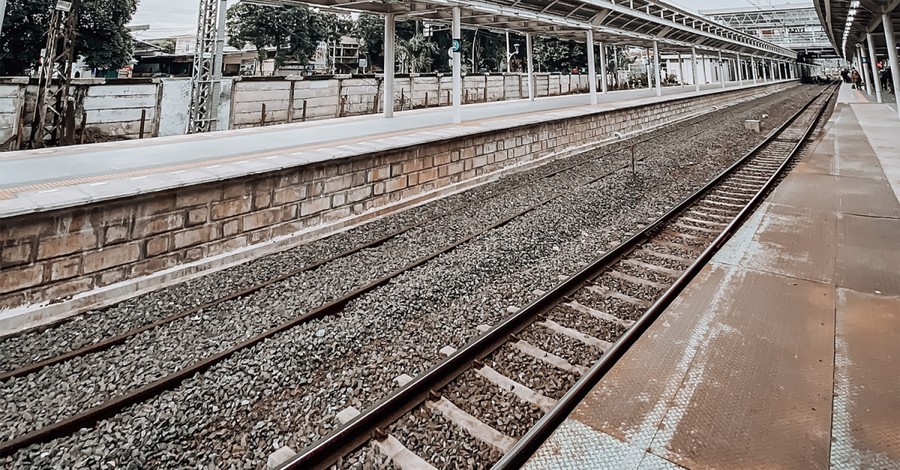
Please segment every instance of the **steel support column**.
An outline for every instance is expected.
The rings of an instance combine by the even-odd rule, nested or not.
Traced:
[[[858,65],[857,69],[862,76],[866,91],[869,96],[873,94],[868,72],[864,62],[862,48],[857,44],[857,59]]]
[[[873,76],[875,94],[878,103],[883,103],[882,89],[879,77],[878,78],[877,59],[875,52],[874,43],[872,33],[866,33],[869,59],[871,72]]]
[[[686,86],[685,73],[685,71],[683,61],[683,55],[679,50],[678,54],[679,64],[679,76],[680,86],[682,87]]]
[[[385,118],[391,118],[394,114],[394,99],[395,47],[395,14],[387,14],[385,16],[384,49],[383,53],[384,59],[384,79],[383,112]]]
[[[528,99],[533,102],[535,98],[535,87],[534,78],[532,37],[531,33],[526,33],[527,64]]]
[[[891,17],[889,13],[882,14],[882,23],[885,35],[887,48],[889,56],[889,60],[892,73],[892,80],[894,87],[894,92],[895,100],[898,110],[898,116],[900,116],[900,61],[898,57],[896,39]]]
[[[654,61],[655,72],[656,82],[656,96],[662,96],[661,73],[660,61],[658,45],[658,41],[654,41],[653,45]]]
[[[453,53],[452,88],[453,99],[452,119],[453,123],[461,123],[461,117],[462,88],[461,67],[461,50]],[[459,5],[452,7],[452,39],[459,39],[461,43],[461,11]]]
[[[591,105],[595,105],[598,103],[597,94],[597,80],[594,49],[593,33],[590,29],[586,31],[586,44],[588,67],[590,101]]]
[[[0,0],[0,37],[2,37],[2,27],[5,17],[6,3],[8,2],[5,0]]]
[[[607,60],[606,47],[604,43],[600,43],[600,64],[602,80],[601,85],[601,90],[603,94],[607,94],[609,85],[608,82],[608,69]]]
[[[740,53],[736,54],[736,71],[739,85],[742,86],[743,84],[743,62],[742,62],[740,54],[738,54]]]
[[[753,56],[751,56],[750,61],[750,69],[752,75],[752,79],[754,84],[758,83],[758,74],[756,62],[756,58]]]
[[[721,82],[721,88],[725,89],[726,85],[726,66],[722,56],[722,52],[720,50],[718,54],[719,66],[719,70]]]
[[[700,91],[700,84],[698,78],[698,67],[696,49],[695,47],[692,47],[692,77],[695,87],[695,91]]]

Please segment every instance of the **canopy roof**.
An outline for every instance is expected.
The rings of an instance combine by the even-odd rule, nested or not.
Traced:
[[[457,6],[462,10],[462,22],[465,27],[504,31],[512,31],[584,41],[586,30],[594,30],[595,41],[651,47],[656,39],[665,49],[685,52],[696,46],[700,51],[737,53],[791,61],[797,57],[795,52],[762,40],[660,0],[474,0],[470,1],[448,0],[249,0],[253,3],[273,5],[304,5],[337,10],[397,15],[397,19],[418,19],[448,24],[452,19],[452,7]]]
[[[814,0],[814,5],[821,21],[825,26],[826,32],[837,54],[847,59],[854,57],[856,44],[866,44],[866,33],[872,32],[877,56],[882,57],[887,55],[886,43],[881,22],[883,13],[888,13],[895,31],[900,31],[900,0]]]

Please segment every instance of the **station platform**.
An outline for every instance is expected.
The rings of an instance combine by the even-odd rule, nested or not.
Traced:
[[[525,466],[529,469],[655,469],[662,468],[715,469],[763,468],[796,469],[900,469],[900,201],[900,122],[890,106],[870,103],[861,93],[844,84],[832,117],[800,162],[758,210],[651,327],[577,407]]]
[[[453,125],[449,108],[434,108],[397,112],[393,118],[386,119],[379,115],[361,116],[191,135],[10,152],[0,155],[0,217],[39,212],[99,201],[278,170],[295,166],[330,161],[358,154],[387,150],[514,125],[525,125],[553,117],[569,117],[590,104],[589,94],[571,95],[466,105],[462,107],[462,125]],[[599,105],[590,110],[609,110],[716,92],[723,87],[720,82],[702,85],[699,93],[691,86],[663,87],[663,98],[657,97],[654,89],[637,89],[598,94]],[[756,86],[752,83],[727,82],[725,88],[731,89]]]

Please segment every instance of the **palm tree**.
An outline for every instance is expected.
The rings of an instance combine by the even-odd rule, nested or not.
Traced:
[[[432,54],[437,53],[438,49],[436,44],[429,41],[422,34],[417,34],[407,40],[400,39],[397,43],[395,51],[401,66],[401,73],[416,73],[429,67],[433,61]]]

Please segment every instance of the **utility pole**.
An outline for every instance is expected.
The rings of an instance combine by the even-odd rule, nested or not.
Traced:
[[[187,133],[193,133],[215,131],[216,127],[219,93],[221,89],[226,10],[227,10],[227,0],[200,0],[200,4],[196,44],[191,85],[192,89]]]
[[[44,146],[49,136],[49,143],[66,145],[74,142],[75,124],[75,110],[69,96],[73,63],[75,59],[74,43],[77,32],[77,21],[79,0],[57,0],[52,15],[45,48],[42,57],[39,78],[39,87],[36,99],[34,116],[29,144],[32,149]],[[58,86],[54,89],[54,78]]]
[[[5,12],[7,0],[0,0],[0,37],[2,37],[2,28],[3,22],[5,18]]]

